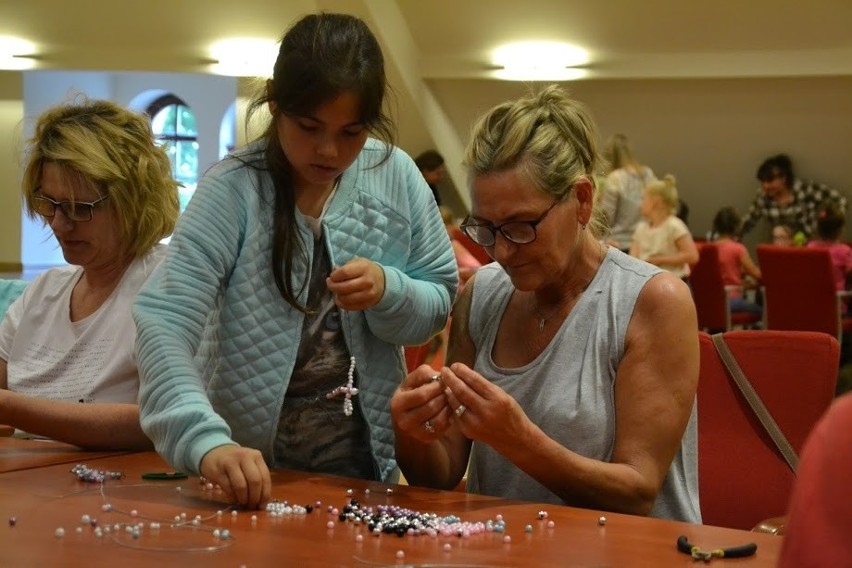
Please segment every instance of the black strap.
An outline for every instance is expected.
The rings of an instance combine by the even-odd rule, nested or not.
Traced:
[[[797,468],[798,458],[796,453],[750,383],[728,347],[721,332],[711,336],[714,345],[727,370],[766,431],[770,436],[778,449],[791,469],[795,473]]]

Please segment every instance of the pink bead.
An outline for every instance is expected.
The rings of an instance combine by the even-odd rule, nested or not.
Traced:
[[[549,520],[547,523],[547,528],[551,529],[555,527],[555,523],[553,520]]]
[[[355,538],[356,542],[360,543],[363,542],[363,536],[362,534],[358,534]]]
[[[327,524],[327,528],[329,529],[333,529],[335,525],[336,524],[332,521],[328,521]]]
[[[511,536],[509,535],[505,535],[503,538],[504,545],[505,544],[510,544],[511,542]]]
[[[447,543],[446,542],[443,546],[443,551],[446,552],[450,552],[452,547],[451,548],[451,544]]]
[[[398,550],[396,553],[396,557],[397,559],[401,559],[405,557],[405,554],[403,550]]]

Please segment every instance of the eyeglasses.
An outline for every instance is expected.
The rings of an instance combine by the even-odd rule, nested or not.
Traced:
[[[508,240],[516,244],[529,244],[536,240],[537,236],[536,228],[544,219],[547,215],[561,200],[557,200],[534,221],[511,221],[498,226],[488,223],[464,222],[460,227],[468,237],[476,243],[484,247],[490,247],[495,244],[497,230]]]
[[[66,201],[58,202],[43,196],[34,196],[32,199],[33,208],[35,212],[45,218],[50,219],[54,217],[58,207],[67,219],[74,222],[87,222],[92,220],[94,207],[108,198],[108,194],[92,202]]]

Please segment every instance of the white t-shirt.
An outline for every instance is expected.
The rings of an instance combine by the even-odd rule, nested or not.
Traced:
[[[128,267],[119,284],[97,311],[77,322],[70,322],[70,294],[84,271],[80,266],[71,266],[52,269],[38,276],[10,307],[0,326],[0,359],[7,361],[8,390],[40,398],[72,402],[137,403],[139,379],[135,355],[136,332],[130,309],[137,292],[165,256],[166,247],[158,244],[149,254],[135,261]]]
[[[677,217],[670,215],[659,225],[652,228],[648,222],[644,220],[639,223],[633,236],[633,243],[638,246],[637,257],[644,261],[655,256],[667,256],[679,253],[676,241],[682,237],[689,234],[689,228]],[[689,265],[684,263],[680,265],[660,265],[659,268],[666,270],[682,278],[690,275]]]

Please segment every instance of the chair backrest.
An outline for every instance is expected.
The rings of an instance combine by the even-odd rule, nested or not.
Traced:
[[[698,263],[691,267],[690,282],[697,314],[699,330],[728,329],[728,302],[719,262],[719,254],[717,246],[709,242],[698,245],[699,258]]]
[[[757,245],[757,253],[765,294],[765,317],[767,329],[786,330],[818,331],[839,337],[839,313],[830,255],[827,250],[769,245]]]
[[[23,280],[11,279],[0,279],[0,322],[4,319],[7,309],[20,295],[29,282]]]
[[[451,228],[451,237],[457,240],[483,265],[491,263],[493,261],[483,247],[477,244],[471,239],[458,227],[455,226]]]
[[[700,336],[700,373],[697,398],[698,408],[698,448],[700,505],[704,524],[749,530],[765,519],[784,514],[795,476],[729,375],[717,353],[709,335],[702,332]],[[724,338],[742,370],[795,451],[800,452],[807,435],[833,400],[838,373],[839,344],[833,336],[815,332],[748,330],[725,332]]]

